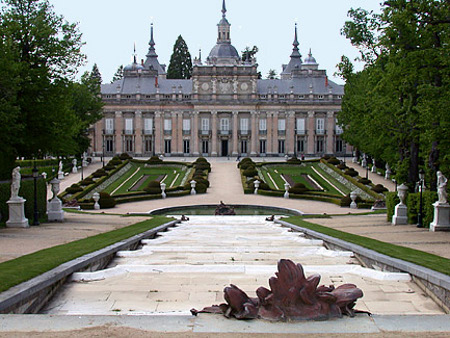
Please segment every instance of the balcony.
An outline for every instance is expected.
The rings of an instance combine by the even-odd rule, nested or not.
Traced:
[[[231,134],[231,130],[219,130],[219,135],[220,135],[224,136],[229,135]]]
[[[286,135],[286,130],[278,130],[278,135],[282,136]]]
[[[172,135],[172,130],[164,130],[164,135]]]
[[[259,135],[267,135],[267,130],[259,130]]]
[[[143,130],[143,134],[146,135],[153,135],[153,130],[151,129],[147,129],[149,130]]]
[[[190,135],[191,134],[191,130],[182,130],[182,134],[185,135]]]
[[[103,134],[106,135],[113,135],[115,134],[115,130],[113,129],[103,129]]]
[[[134,133],[135,132],[131,129],[124,129],[123,132],[124,135],[133,135]]]
[[[343,132],[344,131],[340,128],[338,129],[337,127],[335,130],[335,134],[337,135],[341,135]]]
[[[297,129],[296,131],[296,135],[306,135],[306,130],[301,130]]]
[[[325,135],[326,133],[327,132],[323,129],[316,129],[315,133],[317,134],[315,135]]]
[[[210,136],[211,134],[211,130],[199,130],[199,136]]]
[[[249,136],[251,133],[251,131],[249,130],[239,130],[239,135],[242,136]]]

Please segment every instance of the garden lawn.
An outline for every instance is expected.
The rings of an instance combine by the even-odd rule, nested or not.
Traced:
[[[436,271],[450,276],[450,260],[446,258],[410,248],[400,246],[357,235],[352,234],[341,231],[312,223],[303,220],[301,216],[292,216],[292,217],[282,219],[292,224],[315,231],[352,243],[388,256],[410,262]]]
[[[151,219],[126,227],[105,233],[46,249],[8,261],[0,263],[0,292],[5,291],[14,286],[29,280],[42,274],[62,264],[87,254],[97,251],[122,240],[126,239],[149,230],[173,220],[169,218],[156,216]]]

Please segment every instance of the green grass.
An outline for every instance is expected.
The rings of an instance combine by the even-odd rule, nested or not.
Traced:
[[[29,280],[42,274],[62,264],[82,256],[101,249],[120,241],[154,228],[170,221],[171,219],[164,217],[155,216],[154,218],[126,227],[105,233],[53,247],[23,256],[17,258],[6,262],[0,263],[0,292],[5,291],[14,286]]]
[[[316,224],[305,221],[300,217],[296,216],[283,219],[283,220],[292,224],[315,231],[352,243],[388,256],[410,262],[436,271],[450,276],[450,259],[445,258],[432,254],[410,248],[400,246],[361,236],[348,233]]]

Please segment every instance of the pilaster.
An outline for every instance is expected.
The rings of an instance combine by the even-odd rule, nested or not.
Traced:
[[[258,134],[258,130],[257,125],[258,127],[257,121],[258,113],[255,111],[251,111],[251,150],[250,155],[252,156],[256,156],[257,154],[257,144]]]
[[[156,111],[155,114],[155,123],[154,121],[155,127],[155,136],[154,143],[155,151],[155,155],[162,154],[163,154],[162,143],[162,121],[161,116],[162,112],[160,111]]]
[[[198,111],[194,111],[192,115],[193,115],[193,127],[191,137],[191,139],[193,143],[193,155],[195,156],[199,156],[199,135],[198,137],[199,130],[198,126],[199,120],[199,113]]]
[[[334,112],[327,112],[327,123],[326,127],[327,131],[327,144],[326,153],[329,154],[333,154],[334,152],[334,139],[335,121]]]
[[[118,111],[115,114],[114,126],[115,130],[115,151],[118,155],[119,154],[123,153],[123,137],[122,135],[124,127],[123,124],[124,124],[122,112]]]
[[[238,113],[237,111],[233,111],[232,114],[233,123],[232,138],[232,154],[233,156],[237,156],[238,154]]]
[[[140,155],[142,156],[143,150],[142,145],[143,147],[142,124],[143,124],[142,117],[142,112],[140,111],[136,111],[135,114],[134,121],[135,129],[134,134],[135,132],[135,154]]]
[[[286,124],[287,122],[286,131],[286,153],[291,156],[293,156],[295,152],[295,111],[291,111],[287,113],[287,119]]]
[[[272,123],[272,153],[273,155],[278,154],[278,112],[273,112]]]
[[[211,156],[212,156],[216,157],[218,154],[217,143],[218,135],[217,137],[218,124],[217,115],[217,111],[211,111],[211,121],[212,139],[212,143]]]
[[[307,125],[307,153],[310,154],[314,154],[315,152],[315,112],[311,111],[308,112]]]

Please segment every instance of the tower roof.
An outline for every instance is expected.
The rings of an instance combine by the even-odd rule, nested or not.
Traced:
[[[165,74],[165,72],[163,68],[160,64],[158,60],[158,55],[156,54],[155,45],[153,34],[153,24],[152,22],[150,33],[149,50],[146,56],[147,58],[143,66],[147,69],[152,69],[157,71],[158,75]]]
[[[301,54],[300,54],[298,46],[299,46],[297,28],[297,22],[295,25],[295,32],[293,44],[293,50],[290,57],[291,58],[289,63],[286,67],[281,74],[283,76],[290,76],[293,70],[301,68],[302,64]]]

